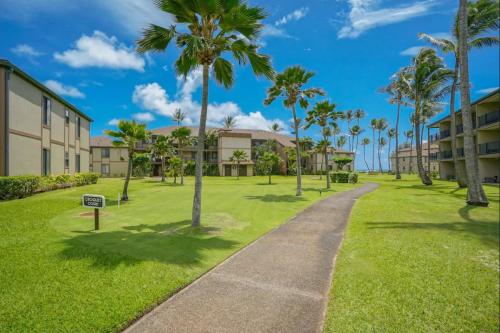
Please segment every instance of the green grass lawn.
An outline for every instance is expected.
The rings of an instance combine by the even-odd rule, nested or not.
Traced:
[[[274,185],[267,185],[266,177],[230,178],[204,178],[202,228],[194,232],[189,226],[193,192],[193,178],[187,178],[185,187],[166,185],[150,180],[132,180],[130,187],[130,201],[118,208],[116,198],[122,186],[122,179],[101,179],[97,185],[50,192],[24,199],[0,203],[0,332],[91,332],[116,331],[147,310],[196,278],[247,244],[288,219],[312,203],[334,192],[327,192],[321,198],[318,190],[325,184],[316,177],[304,176],[304,197],[295,198],[295,177],[273,177]],[[104,194],[108,199],[108,207],[102,211],[101,231],[93,232],[93,226],[92,211],[81,207],[81,196],[85,193]],[[335,191],[350,189],[352,185],[332,184]]]
[[[391,176],[363,176],[364,181],[375,181],[382,184],[379,189],[361,198],[355,205],[342,248],[337,260],[324,332],[499,332],[499,186],[485,186],[490,201],[490,208],[469,208],[464,204],[465,190],[457,190],[455,183],[440,181],[429,187],[421,186],[415,176],[404,176],[404,180],[395,182]]]

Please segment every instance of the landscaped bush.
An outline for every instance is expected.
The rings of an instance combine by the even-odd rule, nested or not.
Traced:
[[[332,182],[337,183],[352,183],[354,184],[358,182],[358,175],[357,173],[343,172],[335,172],[331,174],[331,178]]]
[[[63,175],[37,176],[16,176],[0,177],[0,200],[5,200],[28,197],[38,192],[44,192],[68,187],[88,185],[97,183],[99,176],[97,173],[78,173],[74,175],[65,174]]]
[[[19,198],[23,198],[32,195],[38,188],[40,184],[40,176],[11,176],[9,177],[0,177],[0,200],[6,200]]]

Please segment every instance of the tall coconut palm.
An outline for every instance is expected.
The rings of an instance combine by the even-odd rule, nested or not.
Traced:
[[[366,146],[370,144],[370,139],[366,137],[362,140],[361,144],[363,147],[363,158],[368,172],[370,170],[369,166],[366,160]]]
[[[229,160],[236,164],[237,170],[237,178],[239,181],[240,171],[240,166],[241,162],[248,160],[248,156],[246,152],[243,150],[234,150],[232,155]]]
[[[422,158],[422,151],[420,127],[421,123],[423,109],[427,106],[439,102],[449,93],[450,89],[448,82],[452,77],[453,72],[446,68],[442,58],[438,57],[434,49],[426,48],[422,48],[412,60],[412,65],[406,68],[408,74],[407,81],[409,88],[409,98],[413,101],[415,118],[415,136],[417,155],[417,167],[420,178],[424,185],[432,185],[432,181],[428,172],[424,170]]]
[[[371,119],[370,124],[370,126],[372,130],[372,172],[374,172],[375,164],[375,147],[376,141],[375,136],[375,132],[377,128],[378,120],[374,118],[375,119]]]
[[[186,116],[186,115],[180,108],[176,108],[172,116],[172,120],[176,122],[179,127],[182,122],[183,122]]]
[[[462,119],[464,131],[464,152],[466,169],[467,183],[467,199],[466,201],[468,205],[484,206],[488,206],[489,203],[480,180],[476,146],[474,140],[472,116],[470,101],[469,71],[468,66],[468,50],[469,46],[468,42],[469,38],[468,25],[468,6],[466,0],[460,0],[459,11],[459,16],[458,49],[460,56],[460,91],[461,99]],[[498,6],[496,6],[495,13],[498,9]],[[472,7],[471,12],[475,9]]]
[[[499,27],[498,0],[480,0],[476,2],[469,2],[468,6],[467,35],[466,39],[467,49],[480,48],[497,45],[499,44],[498,29]],[[450,96],[450,115],[451,125],[450,129],[451,147],[453,161],[457,183],[459,187],[466,187],[467,185],[465,174],[458,160],[457,151],[456,126],[455,100],[457,87],[460,74],[460,60],[459,45],[458,41],[459,37],[459,19],[458,13],[453,23],[452,32],[450,38],[441,38],[423,33],[419,34],[419,37],[428,41],[441,50],[444,54],[452,54],[454,59],[454,68]],[[491,32],[496,34],[491,36],[484,35]]]
[[[171,132],[171,136],[177,143],[178,152],[178,156],[181,160],[180,173],[181,185],[184,185],[184,159],[183,152],[185,148],[193,143],[191,135],[191,130],[186,127],[180,127]]]
[[[341,130],[337,122],[335,121],[331,121],[330,124],[331,131],[333,142],[334,148],[336,148],[336,141],[337,136],[341,133]]]
[[[350,127],[351,122],[354,118],[354,112],[351,110],[346,110],[343,114],[343,118],[347,123],[347,133],[349,133],[351,129],[351,125]],[[352,137],[349,137],[348,140],[348,147],[349,151],[352,151]]]
[[[227,129],[231,129],[235,128],[236,124],[236,120],[233,116],[229,116],[229,115],[225,117],[224,116],[223,123],[223,127]]]
[[[106,134],[114,138],[113,145],[119,147],[126,147],[128,151],[128,165],[121,201],[128,201],[128,188],[133,166],[133,160],[136,150],[136,146],[139,142],[143,142],[149,138],[149,135],[146,129],[146,124],[137,123],[134,119],[133,121],[120,120],[117,126],[118,130],[117,131],[111,130],[105,130]]]
[[[352,138],[353,144],[353,151],[354,153],[353,158],[353,162],[354,168],[356,164],[355,164],[357,152],[358,144],[358,139],[360,135],[363,131],[359,125],[353,125],[350,130],[350,134]]]
[[[379,160],[379,172],[382,173],[383,173],[383,170],[380,156],[383,149],[387,144],[387,141],[385,137],[380,137],[378,140]]]
[[[337,141],[337,148],[341,151],[347,142],[347,137],[345,135],[341,135],[341,137],[340,135]]]
[[[360,109],[357,109],[354,113],[354,115],[353,116],[356,121],[357,125],[360,126],[360,122],[365,116],[366,115],[364,110]]]
[[[394,128],[390,128],[389,130],[388,128],[387,135],[389,140],[388,141],[388,158],[389,170],[393,170],[391,168],[391,158],[390,160],[391,152],[391,143],[393,138],[395,138],[396,134],[396,129]],[[396,146],[396,152],[398,149],[396,144]]]
[[[152,146],[152,151],[153,155],[161,159],[161,181],[165,183],[165,175],[166,171],[165,164],[167,158],[173,156],[174,150],[173,145],[173,141],[171,137],[162,135],[157,135],[155,141]]]
[[[327,101],[323,101],[317,103],[312,110],[308,111],[306,120],[306,124],[304,128],[306,130],[314,124],[318,125],[321,129],[323,145],[323,158],[325,162],[326,174],[327,182],[326,180],[327,189],[331,189],[331,184],[329,168],[328,157],[328,152],[329,146],[326,144],[330,141],[328,139],[331,135],[331,130],[329,126],[329,120],[335,112],[336,105]]]
[[[397,110],[395,132],[395,139],[396,143],[395,158],[396,164],[395,179],[401,179],[401,175],[399,165],[399,125],[401,106],[409,106],[405,99],[408,93],[407,92],[408,87],[407,82],[403,76],[408,74],[404,70],[400,70],[391,77],[391,83],[387,86],[382,88],[381,92],[387,93],[389,96],[389,104],[397,104]]]
[[[265,105],[269,105],[279,97],[282,97],[284,106],[292,111],[295,142],[299,143],[299,128],[300,122],[298,122],[296,108],[297,102],[301,108],[306,109],[309,104],[309,100],[317,96],[315,95],[324,95],[323,89],[317,88],[303,88],[314,75],[314,73],[306,71],[306,70],[299,66],[292,66],[294,67],[289,67],[275,77],[274,84],[267,92],[267,97],[264,102]],[[297,183],[296,196],[302,196],[301,173],[301,161],[300,146],[296,143],[296,157],[297,161],[296,165],[297,173]]]
[[[281,125],[278,122],[274,122],[274,124],[273,122],[270,128],[271,131],[275,133],[279,133],[279,132],[283,131],[283,129]]]
[[[413,130],[409,130],[405,132],[405,135],[408,143],[409,140],[410,153],[409,168],[409,173],[412,173],[413,155],[413,144],[414,132]]]
[[[323,155],[325,149],[329,149],[328,148],[331,142],[323,140],[319,140],[316,144],[314,148],[315,152],[319,154]],[[323,165],[325,161],[323,157],[322,160],[320,164],[320,180],[324,179],[323,178]]]
[[[138,52],[143,53],[151,51],[164,51],[174,38],[175,43],[181,50],[180,55],[175,64],[178,74],[185,76],[189,73],[201,67],[202,73],[202,98],[197,145],[195,179],[195,187],[192,214],[192,227],[200,226],[203,161],[203,153],[208,104],[209,72],[211,67],[214,79],[226,88],[230,88],[234,83],[233,64],[222,56],[231,54],[238,64],[250,64],[255,75],[273,78],[274,74],[269,57],[258,53],[257,37],[263,26],[262,21],[266,16],[262,8],[249,6],[244,0],[219,1],[193,0],[189,1],[179,0],[156,0],[155,3],[159,9],[171,15],[176,23],[167,28],[152,24],[144,30],[142,38],[138,42]]]
[[[381,152],[381,147],[380,143],[382,142],[381,139],[381,134],[387,129],[388,125],[387,121],[385,118],[381,118],[377,120],[376,129],[378,134],[377,141],[378,145],[377,146],[378,159],[379,169],[379,173],[382,173]]]

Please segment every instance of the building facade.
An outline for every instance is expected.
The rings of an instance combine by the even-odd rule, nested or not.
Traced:
[[[326,170],[324,154],[316,151],[309,151],[309,156],[306,160],[304,171],[307,173],[318,174]],[[353,159],[353,162],[348,164],[343,167],[343,171],[354,171],[354,152],[351,152],[339,149],[329,148],[328,151],[328,167],[330,171],[339,171],[339,167],[337,165],[334,161],[335,157],[348,157]]]
[[[398,149],[399,169],[400,173],[418,173],[417,164],[417,154],[415,148],[406,147]],[[422,147],[422,158],[424,170],[429,171],[429,161],[430,163],[430,171],[431,173],[435,172],[439,173],[439,162],[432,157],[439,152],[439,146],[436,144],[432,144],[430,148],[430,154],[428,147],[425,142]],[[395,152],[392,152],[391,157],[391,166],[390,171],[395,173],[396,169],[396,157]]]
[[[498,183],[500,178],[500,89],[497,90],[471,103],[472,108],[473,130],[476,147],[480,177],[483,182],[490,183]],[[437,133],[431,135],[431,141],[435,143],[439,146],[439,151],[430,157],[439,162],[440,170],[440,178],[445,179],[455,179],[455,171],[454,164],[452,159],[450,130],[451,124],[450,115],[429,125],[429,129],[434,129]],[[463,135],[463,129],[461,111],[458,109],[456,120],[457,151],[459,167],[465,171]]]
[[[89,171],[90,145],[90,125],[92,121],[89,117],[39,82],[8,61],[0,59],[0,176],[66,174]]]
[[[91,137],[90,150],[90,170],[93,172],[99,173],[104,177],[125,177],[127,172],[128,164],[128,149],[126,148],[113,146],[112,139],[106,136]]]

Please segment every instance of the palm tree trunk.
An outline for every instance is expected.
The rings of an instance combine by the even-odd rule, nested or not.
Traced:
[[[381,155],[381,151],[380,140],[381,132],[379,129],[378,133],[377,150],[378,159],[379,169],[379,173],[382,173]]]
[[[201,209],[202,174],[203,170],[203,153],[205,137],[206,122],[207,118],[208,98],[209,64],[204,64],[203,67],[202,101],[197,147],[197,152],[195,162],[195,186],[192,213],[192,220],[191,227],[200,227]]]
[[[128,199],[128,187],[131,176],[133,164],[133,152],[132,150],[131,152],[129,148],[129,157],[127,172],[122,195],[121,201],[127,201]]]
[[[165,182],[165,158],[163,155],[161,158],[161,171],[162,175],[161,182]]]
[[[366,160],[366,145],[363,145],[363,158],[368,171],[370,170],[369,166]]]
[[[375,164],[375,128],[372,128],[372,172],[374,172]]]
[[[183,185],[184,185],[184,160],[182,156],[181,157],[181,163],[180,176],[181,180],[180,184]]]
[[[410,138],[410,153],[409,168],[409,172],[410,174],[413,173],[412,166],[413,168],[413,158],[412,160],[413,154],[413,139],[414,135],[413,133],[412,136]],[[413,132],[414,133],[415,133],[415,126],[414,124],[412,128]]]
[[[423,168],[422,153],[421,131],[420,130],[420,113],[419,104],[420,102],[417,98],[415,105],[416,105],[415,110],[415,136],[417,156],[417,167],[419,175],[421,180],[424,185],[432,185],[432,181],[428,175]]]
[[[467,20],[468,16],[467,11],[467,0],[460,0],[459,13],[459,44],[460,66],[460,83],[461,101],[462,119],[464,130],[464,149],[466,172],[468,189],[467,196],[467,205],[487,206],[489,203],[482,186],[479,174],[479,170],[476,146],[474,140],[473,131],[472,112],[470,102],[469,72],[468,65],[468,46],[467,42],[468,32]]]
[[[431,150],[430,145],[431,147],[430,138],[430,129],[431,128],[427,127],[427,170],[430,176],[431,174],[431,167],[430,154]]]
[[[326,175],[327,182],[326,180],[327,185],[326,188],[329,189],[331,188],[330,174],[329,170],[328,161],[328,154],[326,142],[327,142],[327,138],[328,137],[324,136],[324,141],[325,145],[324,150],[324,156],[326,172],[325,171]]]
[[[237,180],[239,180],[239,169],[240,171],[239,165],[240,165],[238,160],[237,165]]]
[[[299,125],[298,127],[296,112],[295,105],[292,105],[292,109],[294,124],[295,135],[296,149],[296,171],[297,183],[296,196],[301,196],[302,194],[301,179],[301,156],[300,151],[299,136],[298,131]]]
[[[391,152],[391,143],[392,139],[393,138],[389,137],[388,148],[388,167],[390,171],[392,171],[391,166],[391,160],[390,156]]]
[[[395,162],[396,172],[395,177],[398,181],[401,177],[399,165],[399,126],[401,99],[401,94],[398,95],[397,114],[396,122],[395,145],[396,143],[395,158],[396,156]]]
[[[451,127],[450,131],[451,141],[452,157],[454,166],[455,176],[458,186],[461,188],[467,187],[467,184],[462,167],[459,164],[457,153],[456,123],[455,102],[456,90],[458,78],[459,68],[459,64],[460,60],[456,56],[453,80],[451,88],[450,103],[450,111]]]

